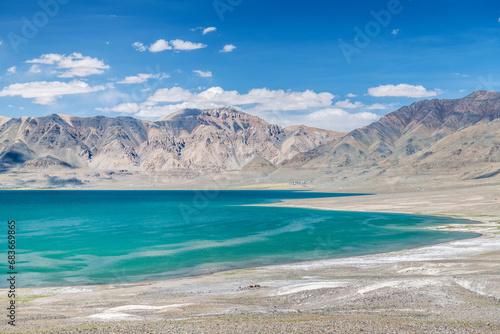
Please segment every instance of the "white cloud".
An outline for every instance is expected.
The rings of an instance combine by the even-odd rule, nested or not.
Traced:
[[[335,107],[342,108],[353,109],[360,108],[364,106],[364,104],[358,101],[351,103],[349,99],[347,99],[343,101],[339,101],[335,103]]]
[[[123,80],[117,82],[117,83],[122,84],[139,84],[144,82],[150,79],[162,79],[169,78],[170,76],[163,73],[157,74],[156,75],[143,73],[140,73],[135,76],[129,76],[127,77]]]
[[[222,50],[221,50],[218,52],[224,53],[228,53],[234,51],[236,48],[237,47],[231,44],[228,44],[224,46]]]
[[[174,87],[172,88],[168,88],[158,89],[153,95],[148,98],[148,101],[155,102],[155,103],[162,102],[180,102],[190,100],[193,96],[191,92],[182,88],[178,87]]]
[[[10,74],[15,74],[17,70],[17,66],[13,66],[7,69],[7,74],[12,75]]]
[[[393,29],[391,33],[391,34],[395,36],[399,34],[400,29],[398,27],[397,29]]]
[[[387,110],[394,107],[394,106],[398,104],[398,103],[383,104],[379,103],[377,103],[367,106],[366,107],[367,110]]]
[[[208,27],[204,29],[203,30],[203,35],[205,35],[211,32],[214,32],[218,29],[215,27]]]
[[[158,40],[149,47],[149,51],[153,53],[160,52],[172,49],[172,46],[166,41],[163,39],[159,39],[161,40]]]
[[[74,80],[68,83],[56,81],[52,82],[46,82],[48,81],[11,84],[0,92],[0,96],[20,96],[24,98],[29,98],[34,99],[33,103],[45,105],[53,104],[57,98],[60,98],[64,95],[79,94],[93,92],[103,90],[107,88],[106,86],[94,86],[92,87],[82,81]]]
[[[339,131],[347,131],[367,125],[382,117],[372,112],[364,112],[350,113],[340,108],[332,107],[332,100],[335,96],[329,92],[318,93],[308,90],[302,92],[278,90],[270,90],[266,88],[254,89],[245,94],[241,94],[237,91],[226,91],[220,87],[212,87],[197,93],[180,87],[158,89],[143,103],[123,103],[111,108],[103,108],[98,110],[132,114],[137,117],[152,118],[158,118],[186,108],[208,109],[223,106],[237,106],[244,111],[258,116],[270,122],[284,126],[300,124]]]
[[[134,42],[132,45],[134,49],[140,52],[144,52],[147,51],[147,48],[143,43],[139,42]]]
[[[147,105],[140,105],[140,111],[133,116],[141,117],[152,118],[157,118],[165,116],[173,113],[183,109],[208,109],[218,107],[218,105],[214,104],[207,103],[183,102],[184,103],[164,105],[160,106],[156,105],[151,106]]]
[[[131,114],[139,112],[140,109],[137,103],[122,103],[112,108],[97,108],[95,109],[101,111],[106,112],[115,112],[122,113]]]
[[[41,70],[39,65],[34,64],[34,65],[31,66],[29,70],[30,73],[41,73]]]
[[[115,105],[128,101],[135,97],[131,97],[131,95],[123,93],[116,89],[113,89],[113,87],[108,85],[110,89],[107,90],[97,95],[98,102],[102,104],[103,105]]]
[[[198,49],[205,48],[208,46],[207,45],[200,43],[193,43],[188,41],[184,41],[179,39],[175,39],[170,41],[176,51],[177,50],[188,51]]]
[[[440,89],[436,89],[432,91],[429,91],[421,85],[417,86],[406,84],[400,84],[398,85],[382,85],[368,89],[368,94],[375,97],[402,97],[419,98],[436,96],[439,94],[443,93]]]
[[[144,52],[148,50],[153,53],[161,52],[166,50],[170,50],[187,51],[199,49],[208,47],[207,45],[200,43],[195,43],[178,39],[172,40],[170,42],[163,39],[159,39],[148,47],[144,45],[144,44],[140,42],[136,42],[132,44],[135,50],[140,52]]]
[[[59,69],[66,70],[58,76],[64,78],[83,77],[95,74],[101,74],[111,66],[104,64],[104,62],[96,58],[88,57],[76,52],[69,55],[69,56],[57,54],[45,54],[37,59],[28,60],[26,63],[54,65]]]
[[[382,117],[378,115],[370,112],[349,113],[341,109],[335,108],[327,109],[319,110],[296,119],[300,125],[300,121],[306,125],[320,128],[331,129],[339,131],[348,131],[368,125]]]
[[[357,97],[357,95],[352,93],[350,93],[345,96],[351,98]]]
[[[170,103],[177,102],[181,102],[214,106],[243,106],[248,105],[251,112],[272,111],[306,110],[310,108],[330,107],[333,99],[334,95],[330,93],[318,93],[308,90],[303,92],[299,92],[278,90],[270,90],[266,88],[256,89],[252,89],[246,94],[241,94],[236,91],[226,91],[219,87],[212,87],[203,91],[194,94],[189,91],[179,87],[160,89],[147,99],[151,106],[159,103],[166,102]]]
[[[0,40],[0,46],[3,45],[3,40]]]
[[[204,78],[208,77],[212,77],[212,72],[210,71],[206,71],[206,72],[199,70],[193,70],[193,72],[197,74],[199,76]]]

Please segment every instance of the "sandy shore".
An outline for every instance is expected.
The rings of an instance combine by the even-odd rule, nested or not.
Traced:
[[[456,217],[477,221],[481,224],[443,226],[442,229],[482,233],[482,237],[407,250],[366,256],[222,272],[198,277],[132,284],[23,289],[19,291],[17,325],[15,329],[7,325],[5,318],[0,325],[0,332],[54,333],[329,333],[500,333],[500,198],[500,185],[469,188],[401,192],[359,197],[295,200],[277,204],[283,206],[306,207],[335,210],[415,213]],[[1,290],[2,304],[7,305],[6,290]],[[320,247],[328,247],[329,239],[318,242]]]

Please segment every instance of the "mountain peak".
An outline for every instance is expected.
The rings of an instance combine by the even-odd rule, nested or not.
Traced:
[[[491,91],[483,90],[478,90],[466,96],[464,99],[478,99],[482,100],[493,99],[500,99],[500,92]]]
[[[185,108],[187,109],[182,109],[177,111],[173,113],[162,117],[156,120],[156,122],[168,121],[193,116],[198,116],[203,112],[199,109],[195,109]]]

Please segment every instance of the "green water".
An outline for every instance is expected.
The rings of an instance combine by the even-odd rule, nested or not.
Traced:
[[[473,238],[476,234],[423,230],[428,226],[465,222],[449,218],[373,213],[325,211],[307,209],[252,206],[247,204],[273,203],[283,199],[331,197],[348,195],[286,191],[6,191],[0,191],[0,208],[1,220],[16,220],[16,232],[18,287],[32,287],[133,282],[190,276],[231,269],[311,260],[352,256],[391,251],[460,239]],[[7,227],[5,223],[4,236],[0,238],[0,249],[5,249],[1,262],[7,272]]]

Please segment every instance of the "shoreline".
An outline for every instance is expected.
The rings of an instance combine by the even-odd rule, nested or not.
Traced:
[[[20,322],[20,329],[40,331],[42,324],[52,332],[85,326],[105,332],[126,330],[141,325],[161,328],[180,327],[179,332],[211,325],[236,331],[239,323],[266,329],[266,324],[256,325],[256,316],[263,317],[279,328],[286,323],[292,323],[294,329],[314,323],[314,332],[319,332],[332,318],[356,333],[354,319],[364,321],[375,332],[384,332],[383,328],[419,333],[430,332],[424,329],[429,323],[441,328],[489,333],[500,329],[500,215],[497,211],[495,202],[488,203],[468,191],[454,194],[456,202],[449,204],[456,209],[448,211],[447,217],[472,220],[471,226],[447,224],[431,228],[482,234],[477,237],[383,253],[215,272],[210,274],[149,282],[19,289],[27,300],[20,305],[31,320]],[[361,206],[365,211],[443,216],[446,211],[407,212],[410,206],[422,208],[430,193],[411,193],[403,196],[399,194],[385,194],[363,197],[363,203],[357,203],[355,197],[289,200],[268,205],[275,206],[287,206],[344,211],[363,211],[352,209]],[[470,197],[476,196],[480,205],[457,206],[460,196]],[[408,316],[418,327],[406,329]],[[43,309],[50,309],[50,319],[43,315]],[[446,210],[442,200],[433,205]],[[374,204],[379,205],[379,211],[370,210]],[[391,212],[384,201],[394,205]],[[443,194],[438,192],[434,194],[437,199]],[[401,203],[407,206],[406,211],[401,209]],[[462,324],[457,324],[461,319],[468,319]],[[12,330],[0,325],[0,330]],[[385,310],[383,316],[376,310]],[[413,200],[404,200],[407,195]],[[441,306],[450,304],[451,308]]]

